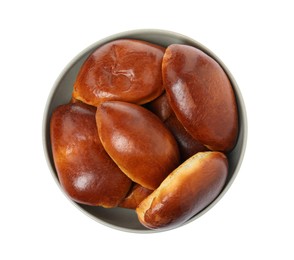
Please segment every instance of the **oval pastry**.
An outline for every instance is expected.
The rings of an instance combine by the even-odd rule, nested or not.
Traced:
[[[97,107],[96,118],[99,136],[104,147],[107,152],[120,168],[130,179],[146,188],[153,190],[158,187],[165,177],[174,169],[179,165],[179,153],[177,143],[172,135],[163,124],[158,117],[143,107],[129,103],[117,101],[107,101]]]
[[[233,89],[227,76],[219,64],[209,56],[197,48],[189,46],[177,44],[172,44],[166,50],[163,60],[163,80],[170,104],[177,117],[184,127],[192,136],[211,150],[223,151],[228,152],[234,147],[238,133],[238,114],[236,102]]]
[[[228,162],[226,156],[220,152],[212,152],[200,152],[190,158],[173,171],[161,184],[158,188],[139,204],[136,210],[140,222],[149,229],[167,229],[174,228],[182,224],[210,204],[218,195],[221,191],[225,183],[228,172]]]
[[[90,106],[79,102],[59,106],[54,111],[51,118],[50,127],[50,131],[53,157],[59,180],[61,185],[70,198],[77,202],[89,205],[108,207],[115,207],[120,203],[128,192],[131,186],[131,181],[117,166],[111,159],[105,151],[98,136],[95,118],[96,108]]]
[[[161,64],[165,49],[160,46],[143,41],[127,39],[122,39],[109,42],[95,50],[87,59],[82,66],[79,72],[74,86],[73,97],[93,106],[97,106],[104,101],[113,100],[125,101],[138,104],[144,104],[158,97],[163,92]]]

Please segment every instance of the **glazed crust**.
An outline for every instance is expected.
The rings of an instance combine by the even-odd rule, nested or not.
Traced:
[[[178,119],[169,104],[165,91],[161,96],[147,104],[147,108],[159,117],[164,123],[167,128],[168,128],[175,138],[178,144],[181,160],[182,162],[198,152],[210,150],[203,145],[189,134]]]
[[[162,92],[164,93],[154,100],[146,104],[145,107],[152,112],[158,116],[161,120],[161,121],[165,122],[173,113],[172,109],[168,101],[167,95],[166,92]]]
[[[225,183],[228,172],[228,162],[226,156],[220,152],[213,152],[209,151],[198,153],[187,160],[171,173],[161,184],[158,188],[145,199],[140,204],[136,210],[140,222],[145,226],[151,229],[167,229],[174,228],[182,224],[209,205],[218,195],[221,191]]]
[[[137,207],[141,202],[144,199],[153,192],[150,190],[136,183],[135,182],[126,198],[119,204],[119,207],[131,209],[136,209]]]
[[[174,138],[158,117],[146,109],[138,105],[117,101],[108,101],[103,103],[97,108],[96,119],[99,136],[104,147],[107,152],[125,174],[135,182],[146,188],[153,190],[158,187],[165,177],[174,169],[179,165],[179,153],[177,144]]]
[[[236,142],[238,131],[238,114],[236,102],[233,89],[227,76],[219,64],[213,59],[199,49],[187,45],[172,44],[166,50],[162,64],[163,80],[164,86],[166,90],[169,102],[178,119],[189,133],[197,140],[212,150],[222,151],[226,152],[231,150],[234,146]]]
[[[95,118],[96,108],[87,105],[80,102],[70,104],[62,105],[56,108],[51,117],[50,129],[53,157],[59,180],[61,185],[69,196],[75,201],[83,204],[107,207],[115,207],[121,202],[131,187],[131,180],[118,168],[105,151],[98,136]]]
[[[97,106],[104,101],[113,100],[125,101],[138,104],[144,104],[158,97],[163,91],[161,66],[165,48],[144,41],[127,39],[123,39],[110,42],[100,47],[91,54],[81,67],[74,86],[73,97],[93,106]]]

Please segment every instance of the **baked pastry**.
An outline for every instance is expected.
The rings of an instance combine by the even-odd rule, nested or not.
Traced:
[[[234,92],[230,82],[226,74],[220,65],[212,58],[200,50],[191,46],[176,44],[172,44],[166,50],[163,60],[162,68],[163,76],[163,83],[166,90],[169,102],[178,119],[189,133],[197,140],[211,150],[223,151],[226,152],[231,150],[234,146],[236,142],[238,133],[238,112]]]
[[[98,136],[95,118],[96,108],[87,105],[80,102],[58,106],[54,111],[51,118],[50,127],[50,133],[53,157],[60,184],[71,199],[79,203],[90,205],[107,207],[115,207],[122,201],[130,189],[132,182],[117,166],[111,159],[105,151]]]
[[[135,182],[148,189],[155,190],[169,173],[179,165],[179,153],[177,143],[172,135],[157,116],[141,106],[125,102],[117,101],[106,101],[97,107],[96,118],[99,136],[106,151],[126,175]]]
[[[74,86],[73,97],[93,106],[97,106],[104,101],[113,100],[125,101],[138,104],[144,104],[158,97],[163,92],[161,64],[165,49],[166,48],[140,40],[124,39],[120,39],[105,44],[94,51],[87,59],[82,66],[79,72]]]
[[[187,132],[174,113],[169,105],[166,93],[163,93],[161,96],[147,104],[146,107],[160,118],[164,123],[167,128],[168,128],[175,138],[178,144],[181,160],[182,162],[198,152],[210,150],[203,145],[194,138]]]
[[[149,229],[165,230],[178,227],[210,205],[220,194],[225,185],[228,174],[228,160],[225,154],[233,149],[236,143],[238,134],[238,114],[234,91],[226,74],[220,64],[204,52],[192,46],[173,44],[165,48],[145,41],[132,39],[120,39],[106,43],[92,52],[82,65],[75,81],[71,99],[69,104],[59,106],[53,112],[50,124],[50,135],[53,158],[57,174],[61,185],[70,198],[78,203],[94,206],[101,206],[107,208],[118,207],[136,210],[140,222]]]
[[[167,97],[166,92],[162,92],[164,93],[154,100],[146,104],[145,107],[149,110],[155,114],[164,122],[170,117],[173,113],[172,109],[168,101]]]
[[[131,209],[136,209],[137,207],[141,202],[144,199],[153,192],[150,190],[136,183],[134,183],[130,191],[126,197],[119,205],[119,207]]]
[[[220,193],[225,183],[228,172],[228,164],[226,156],[220,152],[215,152],[210,151],[206,152],[200,152],[190,158],[173,171],[161,184],[158,188],[139,204],[136,210],[140,222],[149,229],[167,229],[174,228],[182,224],[209,205]]]

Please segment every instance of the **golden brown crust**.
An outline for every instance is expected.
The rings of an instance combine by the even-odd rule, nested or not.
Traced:
[[[174,113],[165,121],[165,126],[169,129],[174,136],[178,144],[179,149],[182,162],[199,152],[208,151],[209,149],[203,145],[190,135],[185,129],[182,125],[177,118]]]
[[[173,113],[172,109],[168,101],[167,96],[165,91],[164,93],[157,98],[150,102],[145,105],[145,107],[156,115],[161,119],[161,121],[165,122]]]
[[[94,51],[83,64],[80,70],[74,85],[74,90],[73,94],[74,98],[81,100],[86,103],[97,107],[102,101],[113,100],[125,101],[138,104],[144,104],[156,98],[163,92],[161,68],[162,60],[165,49],[160,46],[143,41],[127,39],[120,39],[105,44]]]
[[[103,103],[97,108],[96,119],[99,135],[105,149],[111,157],[125,174],[135,182],[151,190],[157,188],[165,177],[174,169],[179,165],[179,153],[176,141],[172,135],[158,118],[152,113],[143,107],[129,103],[117,101],[108,101]]]
[[[77,202],[90,205],[100,205],[104,207],[114,207],[118,205],[127,193],[131,185],[131,180],[122,172],[105,152],[98,136],[95,118],[96,108],[95,108],[79,102],[60,106],[56,108],[52,115],[50,125],[50,132],[53,156],[60,183],[68,195]]]
[[[131,209],[136,209],[137,207],[141,202],[144,199],[153,192],[152,191],[138,184],[134,183],[134,184],[129,193],[126,197],[119,205],[119,207]]]
[[[168,96],[169,102],[178,119],[189,133],[197,140],[212,150],[223,151],[230,151],[234,146],[237,138],[238,130],[238,115],[236,102],[233,90],[229,80],[224,71],[218,63],[199,49],[184,45],[174,44],[167,47],[163,60],[162,68],[163,70],[163,82]]]
[[[169,104],[165,91],[161,96],[147,104],[146,107],[160,118],[164,123],[167,128],[168,128],[175,138],[178,144],[181,160],[182,162],[186,160],[190,157],[198,152],[210,150],[203,145],[189,134],[178,119]]]
[[[176,227],[182,224],[210,204],[218,195],[224,186],[228,172],[228,162],[226,156],[220,152],[202,152],[198,153],[183,163],[168,176],[154,192],[141,202],[136,210],[140,222],[145,226],[152,229],[167,229]]]

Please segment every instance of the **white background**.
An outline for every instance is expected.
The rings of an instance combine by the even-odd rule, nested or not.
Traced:
[[[1,1],[0,8],[0,120],[1,124],[0,191],[0,259],[102,259],[183,259],[187,258],[202,259],[294,259],[294,214],[293,123],[294,51],[294,10],[290,1],[155,1],[151,0],[145,1],[34,1]],[[167,232],[154,234],[134,234],[110,229],[89,218],[72,205],[59,189],[53,179],[45,161],[42,144],[42,118],[47,97],[56,78],[69,61],[90,44],[109,35],[123,31],[144,28],[153,28],[170,30],[189,36],[207,46],[226,64],[239,84],[247,108],[249,131],[246,154],[237,178],[225,196],[205,215],[184,227]]]

